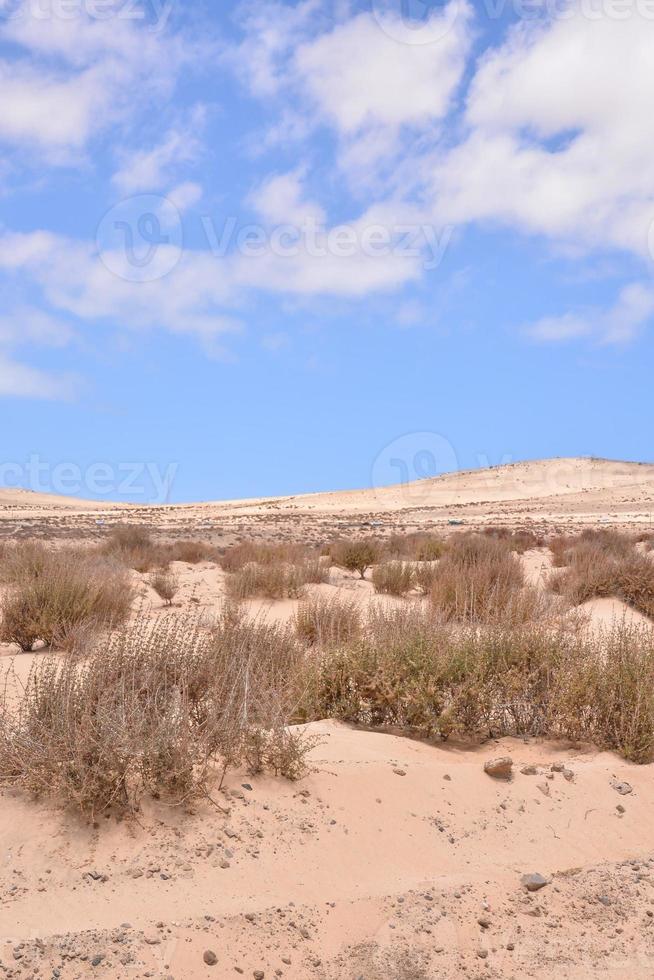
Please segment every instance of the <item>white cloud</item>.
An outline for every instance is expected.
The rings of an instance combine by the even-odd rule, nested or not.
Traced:
[[[576,313],[570,312],[557,317],[545,317],[530,325],[526,329],[527,334],[537,341],[546,342],[562,342],[589,336],[604,344],[617,344],[630,342],[644,328],[654,315],[654,286],[641,283],[632,283],[622,289],[614,305],[606,310],[594,308]]]
[[[297,170],[289,173],[270,176],[251,193],[249,201],[260,217],[269,224],[288,224],[300,226],[308,221],[318,225],[324,224],[326,219],[324,210],[319,204],[306,199],[303,184],[303,172]]]
[[[168,185],[173,176],[183,165],[195,162],[201,154],[202,145],[198,135],[202,130],[205,112],[202,107],[198,107],[191,115],[190,119],[186,124],[170,128],[159,143],[146,149],[137,149],[121,153],[121,168],[113,175],[112,182],[120,191],[127,194],[145,191],[161,190]]]
[[[68,344],[72,339],[74,334],[70,324],[37,308],[23,305],[15,307],[11,312],[0,315],[0,346],[5,348],[22,346],[26,344],[50,347],[62,347]]]
[[[442,118],[449,110],[454,92],[461,79],[470,42],[468,27],[469,11],[464,7],[448,31],[432,43],[413,45],[399,42],[387,32],[371,14],[363,13],[334,28],[331,32],[300,45],[294,53],[293,66],[298,82],[324,117],[342,134],[353,135],[366,130],[388,127],[394,129],[403,125],[425,125]],[[450,23],[450,10],[446,7],[441,17]]]
[[[654,88],[654,30],[636,14],[623,20],[584,17],[581,11],[570,8],[569,17],[543,25],[523,24],[515,28],[502,46],[485,55],[471,84],[465,116],[470,135],[447,155],[424,160],[423,176],[430,170],[435,209],[443,219],[461,222],[495,219],[518,228],[589,247],[619,247],[647,256],[649,227],[654,217],[654,172],[650,166],[654,147],[654,124],[649,95]]]
[[[20,363],[10,359],[0,352],[0,397],[25,397],[29,398],[66,400],[74,396],[76,388],[75,380],[69,376],[60,377]]]
[[[38,146],[47,152],[49,163],[70,162],[95,134],[129,117],[154,94],[165,95],[171,92],[181,67],[192,58],[192,51],[182,39],[140,29],[137,23],[115,17],[105,20],[85,16],[82,4],[74,17],[34,16],[32,3],[23,2],[20,16],[7,20],[0,28],[0,41],[10,42],[0,60],[0,139],[13,146]]]

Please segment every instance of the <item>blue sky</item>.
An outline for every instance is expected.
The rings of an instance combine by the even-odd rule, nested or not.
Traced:
[[[0,484],[140,501],[213,499],[364,486],[442,471],[552,455],[592,455],[640,459],[651,458],[654,180],[651,95],[654,85],[654,4],[603,0],[488,0],[425,4],[420,0],[312,0],[225,5],[173,0],[0,0],[0,401],[4,418]]]

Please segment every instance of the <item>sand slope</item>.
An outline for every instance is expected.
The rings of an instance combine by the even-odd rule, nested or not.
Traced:
[[[219,798],[228,816],[204,804],[193,816],[151,805],[134,825],[102,820],[95,831],[50,807],[4,794],[0,818],[1,876],[0,931],[7,940],[0,956],[23,976],[34,967],[64,968],[64,975],[207,977],[254,976],[255,969],[292,978],[429,978],[438,976],[651,977],[654,972],[654,929],[648,925],[653,904],[654,843],[649,816],[654,799],[651,769],[634,767],[607,754],[567,750],[547,743],[504,740],[477,750],[426,745],[390,735],[353,731],[344,725],[327,722],[309,727],[322,741],[313,751],[314,772],[299,784],[236,774]],[[493,780],[481,769],[486,758],[510,752],[517,771],[511,784]],[[552,883],[533,896],[520,887],[520,875],[534,870],[552,878]],[[634,792],[621,797],[611,785],[615,779],[629,780]],[[549,768],[561,762],[575,774],[571,782]],[[219,963],[210,969],[202,959],[206,949],[215,950]],[[521,765],[536,765],[538,775],[522,775]],[[95,968],[89,962],[96,954],[105,957]]]

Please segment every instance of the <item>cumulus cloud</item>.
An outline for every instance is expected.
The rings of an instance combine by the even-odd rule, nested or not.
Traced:
[[[527,327],[525,332],[535,340],[543,342],[564,342],[586,337],[593,338],[601,344],[624,344],[634,339],[654,316],[654,286],[637,282],[628,285],[621,290],[614,304],[608,309],[593,308],[578,312],[568,312],[560,316],[544,317]]]

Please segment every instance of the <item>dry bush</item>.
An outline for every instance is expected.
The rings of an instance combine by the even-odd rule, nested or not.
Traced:
[[[183,539],[174,542],[168,546],[169,560],[184,562],[190,564],[198,564],[202,562],[214,562],[218,560],[218,554],[216,548],[204,542],[188,539]]]
[[[385,551],[393,558],[403,558],[415,561],[434,561],[441,557],[446,547],[444,539],[434,534],[422,532],[413,532],[415,533],[401,534],[397,533],[390,536],[385,544]]]
[[[149,531],[141,525],[119,525],[112,529],[107,539],[100,547],[101,553],[139,572],[144,573],[158,567],[163,567],[170,563],[171,557],[169,546],[153,541]]]
[[[267,544],[252,542],[241,542],[225,549],[219,558],[219,562],[224,571],[230,573],[239,571],[249,564],[267,565],[276,564],[299,564],[311,558],[320,557],[305,545],[297,544]]]
[[[654,564],[649,557],[637,551],[632,541],[629,548],[625,549],[621,540],[617,543],[587,536],[578,540],[565,551],[566,566],[551,575],[548,581],[552,591],[565,597],[574,604],[580,604],[592,598],[613,596],[622,600],[647,616],[654,617]]]
[[[519,554],[523,554],[527,551],[543,547],[545,544],[545,538],[532,530],[528,529],[521,529],[513,530],[509,528],[501,526],[486,526],[483,531],[486,536],[499,539],[505,542],[511,550]]]
[[[376,593],[398,596],[406,595],[414,586],[415,580],[414,568],[411,563],[400,561],[389,561],[373,566],[372,581]]]
[[[369,727],[398,728],[426,737],[456,734],[489,737],[530,735],[589,740],[642,764],[654,756],[654,639],[650,631],[638,631],[619,624],[602,637],[532,623],[520,626],[454,627],[436,621],[429,611],[413,608],[377,612],[363,636],[355,643],[321,651],[309,664],[312,672],[305,708],[308,717],[336,717]]]
[[[446,620],[465,622],[523,622],[529,620],[542,601],[534,589],[525,588],[523,567],[504,541],[479,535],[465,534],[453,539],[448,550],[436,567],[430,598],[433,608]]]
[[[330,547],[331,558],[336,565],[352,572],[358,572],[363,580],[367,569],[379,560],[381,550],[379,544],[372,540],[361,540],[343,540],[333,543]]]
[[[280,562],[276,563],[259,564],[253,562],[228,575],[226,581],[226,590],[229,598],[236,601],[256,597],[272,599],[297,598],[302,597],[306,585],[310,583],[320,583],[328,581],[329,567],[318,558],[309,558],[294,564]]]
[[[299,696],[303,651],[288,629],[244,622],[232,614],[209,632],[196,621],[173,618],[112,634],[85,662],[51,658],[40,661],[33,668],[18,708],[6,701],[0,706],[0,782],[40,795],[54,796],[91,814],[110,808],[135,812],[144,791],[178,804],[208,793],[215,773],[248,761],[296,779],[306,769],[306,754],[315,742],[300,729],[286,729]]]
[[[574,560],[575,552],[579,549],[590,549],[595,552],[614,558],[627,558],[634,552],[636,540],[634,536],[609,528],[598,529],[589,528],[576,535],[559,535],[552,538],[549,542],[549,547],[552,554],[554,567],[563,567],[570,564]]]
[[[180,585],[179,577],[167,569],[159,569],[149,575],[148,583],[157,594],[167,605],[171,605],[173,600],[179,589]]]
[[[24,650],[29,650],[37,639],[64,649],[78,648],[84,637],[88,637],[97,629],[119,625],[128,617],[134,593],[126,571],[116,563],[87,553],[71,552],[65,549],[55,550],[31,545],[14,549],[11,560],[10,587],[3,604],[0,626],[0,636],[7,642],[15,642]]]
[[[416,563],[413,570],[414,586],[418,591],[424,595],[430,595],[435,582],[437,574],[437,563],[426,561]]]
[[[360,635],[362,627],[361,610],[354,600],[344,600],[337,597],[318,596],[307,597],[301,601],[294,619],[295,628],[299,637],[310,645],[330,647],[348,643]]]

